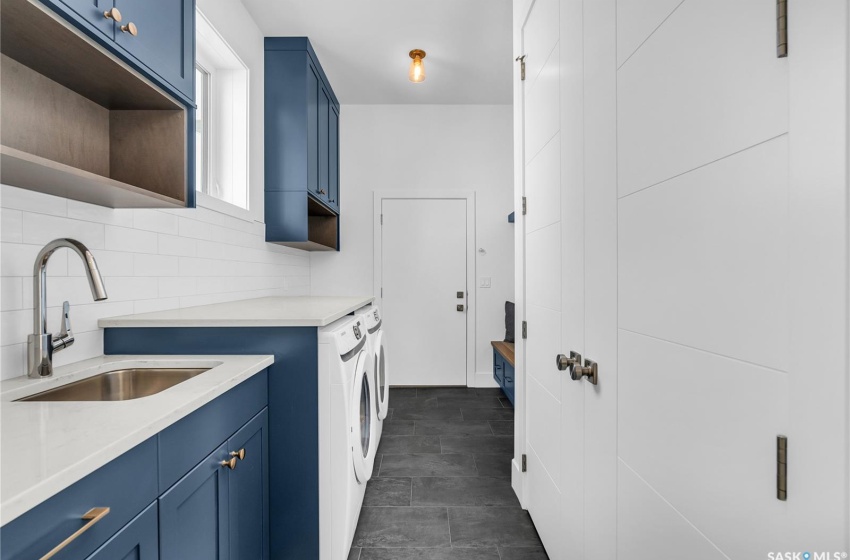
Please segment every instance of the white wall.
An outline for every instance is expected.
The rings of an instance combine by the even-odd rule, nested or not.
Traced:
[[[469,289],[476,289],[476,371],[482,380],[491,379],[492,357],[490,341],[504,339],[504,301],[514,299],[514,273],[513,224],[507,223],[507,215],[513,210],[512,109],[509,105],[342,105],[340,122],[341,192],[341,253],[311,253],[311,294],[316,295],[356,295],[373,293],[373,191],[438,190],[474,191],[476,195],[476,278],[470,278]],[[476,288],[481,276],[492,277],[492,288]]]
[[[72,302],[71,316],[77,339],[74,346],[55,355],[57,366],[102,354],[102,331],[97,328],[97,318],[271,295],[306,295],[309,291],[309,257],[305,252],[264,243],[263,213],[263,37],[241,3],[198,0],[198,5],[250,69],[250,213],[254,220],[239,219],[204,208],[180,210],[113,210],[6,186],[0,188],[0,241],[0,379],[25,374],[26,336],[32,329],[32,269],[37,252],[47,242],[58,237],[73,237],[85,243],[93,252],[102,270],[109,300],[93,304],[80,261],[64,249],[54,254],[48,267],[48,299],[49,327],[56,333],[63,299]]]

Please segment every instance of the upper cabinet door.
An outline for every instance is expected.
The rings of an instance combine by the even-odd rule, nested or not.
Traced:
[[[95,29],[110,39],[114,39],[115,29],[114,21],[111,16],[110,11],[114,6],[113,0],[46,0],[44,3],[57,10],[65,12],[73,17],[77,17],[83,20],[89,24]]]
[[[307,133],[307,190],[318,195],[320,189],[319,182],[319,161],[318,157],[319,149],[319,109],[318,105],[321,88],[321,81],[317,72],[312,66],[308,64],[307,79],[307,101],[306,105]]]
[[[123,22],[116,24],[115,42],[152,71],[190,99],[194,99],[194,0],[115,0],[115,5],[121,12]],[[81,3],[85,0],[73,0]]]
[[[329,203],[339,212],[339,116],[337,107],[333,104],[330,104],[328,128],[329,134],[328,144],[329,148],[328,165],[329,184],[328,193]]]
[[[328,95],[324,87],[320,87],[318,101],[318,154],[319,196],[326,204],[329,200],[329,132],[328,128],[329,122],[329,114],[331,103]]]

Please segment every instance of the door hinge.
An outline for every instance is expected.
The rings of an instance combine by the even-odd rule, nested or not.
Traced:
[[[526,78],[526,68],[525,61],[526,55],[520,55],[522,56],[518,56],[515,60],[520,62],[521,70],[521,81],[524,81]]]
[[[777,452],[777,479],[776,483],[777,489],[777,499],[781,501],[787,501],[787,438],[786,436],[779,435],[776,440]]]
[[[523,339],[527,339],[527,323],[528,322],[524,321],[522,323],[522,337]]]
[[[380,225],[383,225],[383,214],[380,214]]]
[[[522,215],[526,215],[527,213],[527,199],[524,195],[522,198]]]
[[[523,472],[527,472],[527,456],[528,455],[524,454],[521,457],[521,471]]]
[[[383,296],[383,289],[381,286],[380,290],[380,294],[382,298]]]
[[[777,58],[784,58],[788,56],[788,33],[787,10],[787,0],[777,0],[776,9],[777,41]]]

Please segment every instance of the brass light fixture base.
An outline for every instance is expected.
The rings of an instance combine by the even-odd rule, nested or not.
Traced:
[[[409,55],[411,59],[415,59],[417,56],[421,59],[424,59],[426,55],[426,52],[420,49],[415,49],[410,51]]]

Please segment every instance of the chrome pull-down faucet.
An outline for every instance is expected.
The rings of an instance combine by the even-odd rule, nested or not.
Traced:
[[[85,245],[73,239],[64,238],[51,241],[37,255],[34,267],[34,332],[28,336],[28,378],[41,378],[53,376],[52,354],[71,346],[74,342],[74,336],[71,327],[69,301],[64,301],[63,306],[62,329],[57,337],[47,332],[47,324],[46,267],[49,259],[56,250],[64,247],[72,250],[83,260],[88,281],[95,301],[101,301],[107,299],[106,291],[94,257]]]

